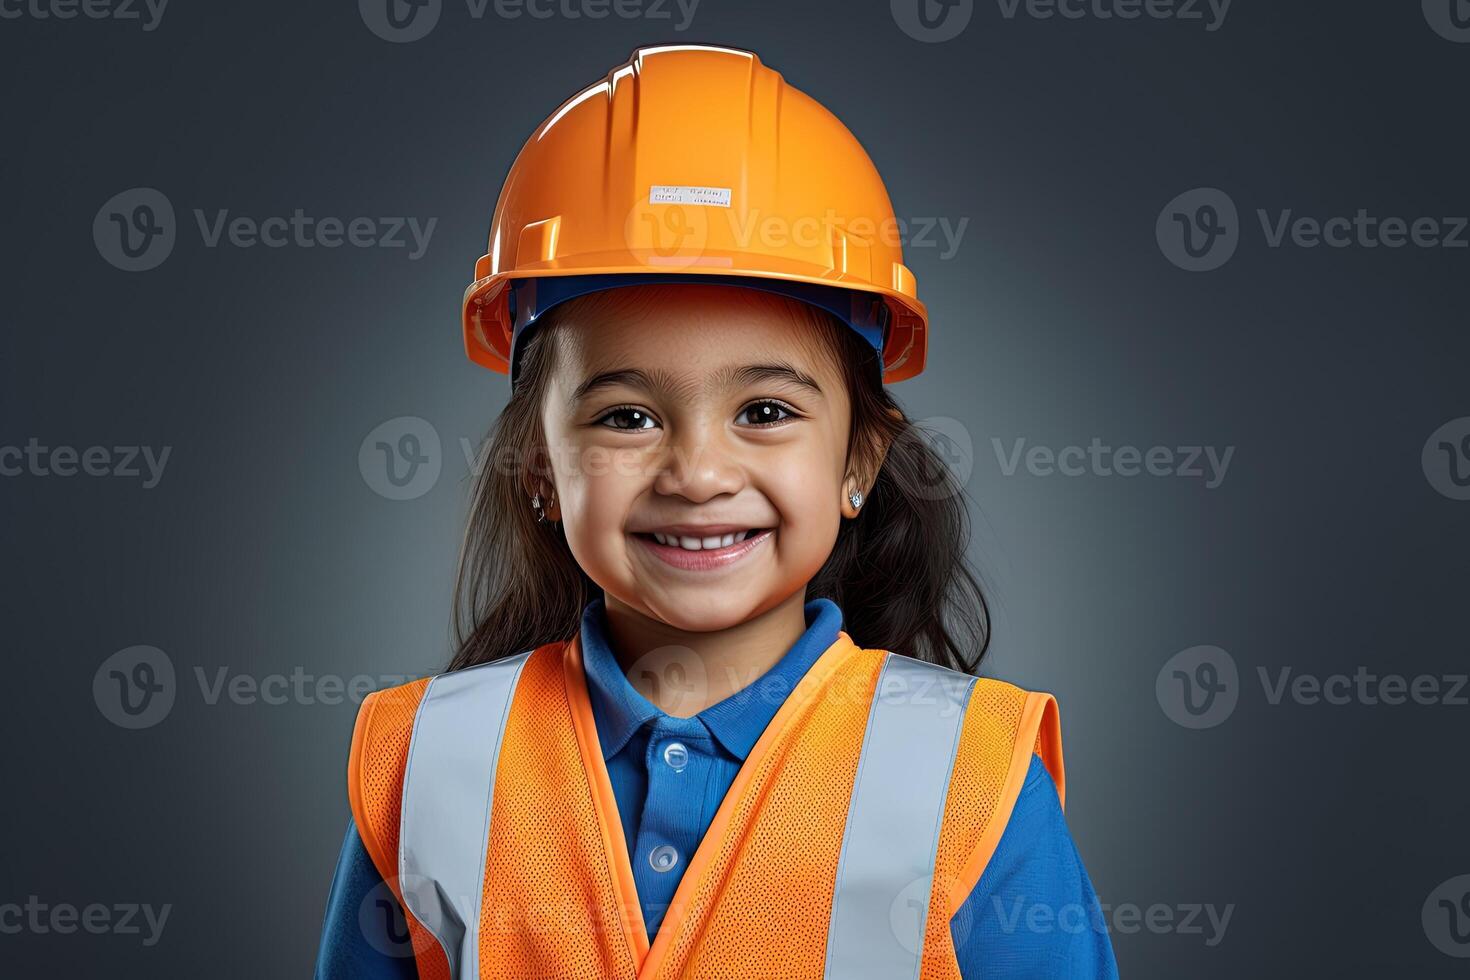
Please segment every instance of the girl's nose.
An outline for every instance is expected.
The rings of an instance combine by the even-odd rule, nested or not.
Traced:
[[[744,485],[744,467],[718,425],[701,423],[684,427],[667,442],[654,486],[660,494],[682,496],[696,503],[724,494],[736,494]]]

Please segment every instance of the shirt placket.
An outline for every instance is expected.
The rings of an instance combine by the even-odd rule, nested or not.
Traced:
[[[635,881],[650,938],[655,934],[687,866],[698,845],[706,783],[711,772],[713,745],[711,734],[699,719],[665,716],[652,721],[645,753],[647,786],[635,844],[630,855]]]

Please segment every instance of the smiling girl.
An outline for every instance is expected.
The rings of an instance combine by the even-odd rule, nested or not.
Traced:
[[[459,646],[446,673],[370,695],[358,715],[348,767],[352,818],[328,902],[318,978],[1012,978],[1117,976],[1099,905],[1065,824],[1060,725],[1052,696],[974,675],[988,639],[984,600],[967,562],[964,492],[885,386],[923,370],[928,320],[891,230],[893,213],[877,171],[841,123],[746,51],[688,45],[645,49],[558,109],[527,143],[506,181],[464,314],[472,360],[511,376],[511,396],[492,433],[473,501],[456,604]]]

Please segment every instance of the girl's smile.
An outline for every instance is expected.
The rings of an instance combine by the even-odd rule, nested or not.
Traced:
[[[642,549],[675,568],[692,571],[708,571],[725,569],[742,560],[762,546],[775,532],[774,528],[750,529],[720,533],[720,527],[711,527],[701,533],[691,528],[680,534],[650,533],[635,533],[631,536],[642,545]]]

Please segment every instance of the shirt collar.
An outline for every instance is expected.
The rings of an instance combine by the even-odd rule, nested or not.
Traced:
[[[820,597],[804,603],[806,630],[779,660],[756,681],[694,716],[738,759],[744,760],[786,697],[815,661],[835,642],[843,621],[841,609],[831,599]],[[580,643],[591,704],[605,761],[614,757],[643,724],[667,715],[635,689],[627,679],[610,646],[604,597],[599,596],[584,607],[580,628]]]

